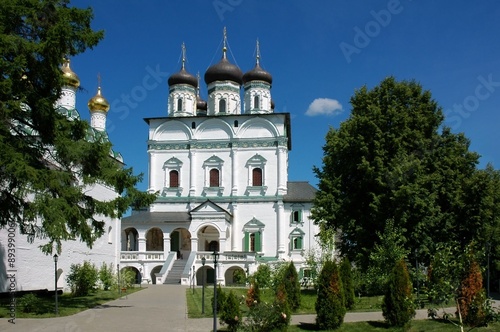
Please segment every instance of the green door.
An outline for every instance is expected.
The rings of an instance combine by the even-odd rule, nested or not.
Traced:
[[[212,269],[207,269],[206,274],[207,272],[207,284],[213,284],[214,282],[214,270]]]
[[[175,231],[170,234],[170,251],[176,251],[180,250],[180,239],[179,232],[177,231]]]

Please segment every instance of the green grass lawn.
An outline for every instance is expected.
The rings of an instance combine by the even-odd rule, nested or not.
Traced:
[[[201,314],[202,294],[202,288],[188,289],[186,293],[188,312],[189,318],[213,317],[211,303],[213,296],[213,286],[210,286],[205,289],[205,314]],[[413,320],[409,332],[434,332],[460,331],[460,328],[447,321],[437,320]],[[334,331],[341,332],[387,331],[402,331],[397,328],[392,328],[383,322],[372,322],[344,323],[341,328]],[[376,296],[374,297],[360,297],[356,298],[356,306],[351,312],[381,311],[382,296]],[[302,290],[301,297],[301,305],[299,309],[295,314],[315,314],[315,308],[316,294],[314,290]],[[240,307],[244,316],[248,310],[245,304],[245,299],[247,288],[235,288],[227,287],[222,289],[227,293],[232,290],[240,301]],[[289,332],[304,331],[316,331],[316,326],[313,324],[304,324],[299,326],[295,325],[289,327]],[[261,289],[261,300],[267,302],[272,302],[274,297],[273,291],[269,289]],[[494,323],[487,327],[478,328],[473,330],[482,331],[500,331],[500,323]],[[219,331],[224,331],[223,326]],[[448,306],[454,306],[451,302]]]
[[[107,291],[99,290],[87,296],[75,297],[68,293],[67,294],[59,295],[58,302],[59,316],[69,316],[116,299],[123,295],[118,293],[118,291]],[[16,306],[16,318],[44,318],[55,317],[55,296],[50,297],[40,298],[40,313],[23,313],[19,305]],[[5,318],[9,317],[9,312],[10,298],[0,299],[0,318]],[[142,289],[137,287],[135,288],[126,289],[128,294],[141,290]]]
[[[186,293],[189,318],[211,317],[212,313],[211,304],[211,300],[213,296],[213,286],[205,287],[205,314],[201,315],[202,309],[202,288],[195,288],[193,293],[193,289],[188,289]],[[374,297],[364,297],[356,298],[355,308],[351,311],[354,312],[381,311],[382,296],[378,296]],[[315,314],[316,291],[312,290],[302,290],[301,295],[301,306],[295,314]],[[248,289],[243,287],[239,288],[228,287],[222,289],[226,292],[233,291],[238,299],[240,299],[240,307],[243,313],[247,312],[247,308],[244,302],[246,294]],[[260,289],[261,300],[265,302],[272,302],[274,298],[274,292],[270,289]]]

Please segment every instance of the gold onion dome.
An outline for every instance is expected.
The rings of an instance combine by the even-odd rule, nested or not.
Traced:
[[[77,89],[80,85],[80,80],[78,76],[74,73],[70,67],[70,60],[66,58],[65,57],[63,64],[62,69],[61,67],[63,74],[63,79],[65,83]]]
[[[110,105],[108,101],[103,97],[101,92],[101,88],[99,85],[98,89],[97,94],[89,100],[88,104],[89,110],[93,112],[97,111],[106,112],[110,109]]]

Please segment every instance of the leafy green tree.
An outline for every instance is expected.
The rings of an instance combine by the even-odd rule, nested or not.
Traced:
[[[367,271],[364,275],[365,279],[365,290],[368,295],[380,295],[384,293],[388,278],[391,271],[389,267],[394,266],[396,262],[402,259],[407,255],[407,251],[403,246],[405,241],[400,229],[395,228],[393,220],[388,220],[384,228],[383,234],[377,233],[378,240],[373,249],[369,254],[369,263]]]
[[[71,264],[69,273],[68,274],[66,280],[74,296],[85,296],[89,294],[96,289],[99,278],[98,276],[98,272],[94,264],[84,260],[83,264]]]
[[[316,314],[317,314],[316,321],[319,328],[323,330],[330,329],[336,329],[342,325],[346,311],[342,282],[337,264],[333,261],[328,260],[324,264],[318,279],[318,292],[315,306]]]
[[[385,319],[391,326],[406,327],[415,315],[415,310],[412,297],[412,286],[406,263],[403,259],[396,262],[389,277],[382,305],[382,312]]]
[[[131,169],[124,169],[122,164],[110,156],[111,145],[106,139],[88,141],[89,126],[87,122],[79,119],[71,121],[55,106],[65,82],[60,68],[65,56],[74,56],[94,47],[103,37],[103,31],[93,31],[90,26],[93,14],[91,9],[80,9],[69,6],[69,0],[12,0],[0,2],[0,115],[2,119],[0,123],[0,211],[0,228],[10,222],[18,224],[21,230],[31,240],[38,236],[49,241],[41,248],[44,253],[60,252],[62,241],[79,239],[91,247],[95,240],[104,234],[104,223],[98,216],[118,218],[133,204],[138,207],[154,202],[155,196],[138,191],[135,186],[143,176],[134,176]],[[117,198],[106,202],[97,200],[87,193],[88,188],[99,183],[106,185],[118,192]]]
[[[322,167],[313,169],[320,183],[312,211],[312,218],[320,227],[320,238],[331,237],[332,231],[337,233],[341,255],[346,256],[364,271],[369,264],[369,256],[364,254],[372,251],[378,242],[373,240],[373,234],[383,233],[387,220],[393,220],[395,228],[400,230],[404,240],[402,246],[411,252],[418,248],[420,260],[428,263],[437,244],[455,240],[463,247],[469,242],[460,237],[465,233],[456,231],[461,228],[468,228],[469,219],[464,220],[459,218],[467,208],[468,203],[464,196],[464,188],[474,175],[479,155],[469,151],[469,140],[462,134],[454,134],[447,128],[442,126],[443,118],[442,110],[427,91],[414,81],[397,81],[392,77],[388,77],[370,91],[366,86],[357,90],[351,100],[352,109],[350,117],[337,129],[331,128],[327,134]]]
[[[340,264],[340,276],[342,281],[343,289],[345,300],[345,305],[347,310],[350,310],[354,308],[355,301],[354,286],[351,265],[348,258],[343,258]]]

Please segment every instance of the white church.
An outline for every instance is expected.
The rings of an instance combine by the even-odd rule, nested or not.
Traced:
[[[147,145],[149,160],[149,176],[148,191],[159,195],[154,203],[120,220],[105,220],[108,234],[99,239],[91,250],[76,241],[63,243],[63,253],[59,259],[58,288],[66,288],[65,278],[71,263],[93,262],[98,266],[111,263],[120,270],[131,269],[135,272],[137,283],[201,285],[204,277],[208,283],[216,282],[222,285],[235,284],[235,273],[249,275],[256,271],[259,264],[271,264],[282,261],[293,261],[301,277],[308,275],[304,254],[317,245],[316,236],[319,230],[309,217],[316,189],[307,182],[288,181],[288,154],[291,149],[291,125],[289,113],[275,113],[271,95],[272,75],[261,67],[258,43],[255,67],[244,73],[228,60],[225,35],[221,60],[207,69],[204,75],[209,101],[200,99],[200,79],[186,71],[184,45],[181,70],[168,78],[169,97],[166,117],[145,118],[149,131]],[[22,245],[18,241],[18,289],[54,288],[54,271],[51,267],[52,258],[40,253],[36,243]],[[89,102],[93,132],[106,136],[105,126],[109,103],[102,97],[100,85],[97,94]],[[79,116],[75,109],[75,94],[79,81],[67,63],[62,69],[68,83],[64,88],[60,103],[69,116]],[[107,199],[117,194],[104,187],[91,188],[96,197]],[[6,263],[4,240],[6,235],[3,229],[0,233],[0,255]],[[214,252],[217,253],[217,270],[214,274]],[[5,274],[0,263],[0,285]],[[112,153],[112,157],[122,161],[120,154]],[[24,235],[18,234],[21,243]]]

